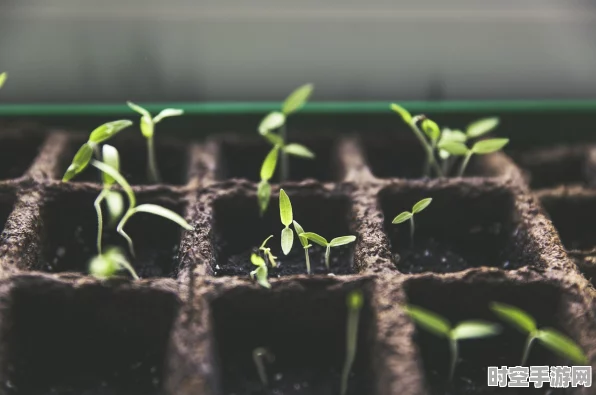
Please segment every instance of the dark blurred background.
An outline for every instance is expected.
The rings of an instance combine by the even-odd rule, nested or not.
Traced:
[[[122,102],[128,99],[143,101],[196,101],[281,100],[293,87],[312,81],[316,86],[315,100],[397,100],[490,99],[579,99],[596,97],[596,0],[420,0],[406,1],[384,0],[304,0],[300,1],[262,0],[143,0],[1,0],[0,5],[0,70],[9,71],[9,79],[0,96],[0,102]]]

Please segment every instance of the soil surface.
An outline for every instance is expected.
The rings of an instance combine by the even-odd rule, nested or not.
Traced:
[[[0,139],[0,180],[13,179],[23,176],[32,164],[34,159],[39,152],[43,141],[43,137],[39,135],[33,135],[25,137],[11,136]]]

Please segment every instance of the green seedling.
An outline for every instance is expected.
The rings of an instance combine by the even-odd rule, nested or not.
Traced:
[[[258,185],[257,196],[261,215],[263,215],[267,209],[270,200],[271,192],[271,186],[269,182],[273,175],[274,174],[278,159],[280,147],[279,145],[275,145],[267,155],[261,167],[260,176],[261,180]]]
[[[458,341],[467,339],[482,338],[498,335],[501,331],[501,327],[497,324],[476,320],[464,321],[459,323],[453,327],[449,321],[443,317],[426,309],[414,305],[410,305],[403,308],[416,324],[424,329],[437,336],[446,338],[449,342],[451,357],[449,373],[450,382],[453,378],[458,358]]]
[[[275,236],[271,235],[265,239],[262,244],[259,248],[259,252],[260,250],[268,260],[271,266],[271,267],[275,268],[277,267],[277,263],[276,261],[277,257],[272,254],[271,249],[271,248],[266,247],[267,242],[272,238]]]
[[[159,172],[155,153],[154,140],[155,125],[165,119],[163,118],[183,115],[184,111],[180,109],[163,109],[158,115],[154,117],[144,108],[129,101],[127,103],[130,108],[141,115],[140,128],[143,135],[147,140],[147,176],[149,181],[153,183],[159,183],[161,178]]]
[[[118,247],[108,247],[106,251],[92,258],[89,268],[90,274],[99,279],[107,279],[113,277],[118,271],[127,270],[135,280],[140,279],[132,266],[128,261],[122,250]]]
[[[307,232],[303,233],[303,237],[305,237],[309,240],[321,246],[326,248],[325,257],[325,264],[328,270],[330,269],[330,252],[332,247],[337,247],[349,244],[356,240],[356,236],[345,236],[337,237],[328,242],[325,238],[315,233],[311,232]]]
[[[305,234],[304,230],[301,225],[294,220],[293,222],[294,226],[294,228],[299,238],[299,240],[305,252],[305,258],[306,264],[307,274],[311,275],[311,267],[309,255],[308,250],[313,246],[308,242],[308,238],[303,234]]]
[[[101,203],[105,200],[108,209],[109,223],[113,224],[121,218],[124,212],[124,204],[122,196],[119,192],[110,190],[115,182],[114,178],[110,176],[106,173],[102,173],[103,185],[103,189],[95,200],[94,205],[97,215],[98,222],[97,245],[98,254],[101,256],[102,252],[103,217]],[[119,155],[117,150],[112,146],[105,144],[102,149],[103,162],[119,172]]]
[[[451,155],[458,156],[463,156],[464,158],[462,162],[458,173],[458,177],[462,177],[471,158],[474,154],[479,155],[489,154],[500,150],[509,143],[509,139],[505,138],[497,138],[493,139],[488,139],[479,141],[474,144],[470,150],[464,142],[448,141],[439,145],[439,148],[446,151]]]
[[[7,73],[5,72],[1,73],[0,74],[0,88],[2,88],[7,78]]]
[[[392,224],[399,224],[404,222],[410,219],[410,234],[411,238],[410,238],[412,247],[414,244],[414,233],[415,229],[414,216],[415,214],[419,213],[429,206],[432,201],[432,198],[426,198],[417,202],[412,208],[412,212],[405,211],[399,214],[393,219]]]
[[[253,253],[251,256],[251,263],[257,267],[255,270],[250,272],[250,275],[252,279],[256,278],[258,283],[263,287],[268,289],[272,287],[268,281],[268,271],[266,263],[264,259],[258,255]]]
[[[358,290],[348,293],[347,300],[347,309],[346,342],[346,357],[342,371],[340,393],[341,395],[345,395],[347,392],[349,375],[356,356],[357,346],[358,330],[360,313],[363,303],[364,298],[362,292]]]
[[[255,364],[259,378],[264,387],[268,387],[268,379],[265,367],[265,362],[271,363],[275,361],[275,357],[270,351],[263,347],[259,347],[254,349],[252,354],[253,356],[253,360]]]
[[[81,146],[75,155],[72,162],[69,166],[63,177],[62,181],[66,182],[70,180],[75,176],[83,171],[90,163],[95,152],[97,160],[100,160],[100,144],[103,143],[113,137],[124,129],[132,125],[132,122],[128,120],[119,120],[106,123],[98,127],[92,131],[87,142]]]
[[[279,196],[280,218],[282,223],[284,227],[281,234],[281,247],[284,255],[288,255],[292,249],[294,238],[294,234],[292,230],[289,226],[293,223],[293,215],[291,202],[288,196],[285,191],[281,188]]]
[[[118,224],[116,229],[119,234],[126,239],[131,255],[135,257],[133,242],[129,235],[124,231],[124,227],[131,217],[138,213],[147,213],[163,217],[176,223],[187,230],[193,230],[193,227],[188,224],[180,215],[170,210],[155,204],[146,204],[136,205],[136,197],[130,185],[118,171],[112,167],[102,162],[92,160],[91,164],[114,179],[121,187],[127,195],[129,206],[127,210]]]
[[[521,361],[521,366],[525,365],[527,361],[532,343],[537,340],[555,353],[576,363],[584,365],[588,363],[587,358],[581,348],[572,340],[554,329],[550,328],[539,329],[534,318],[522,309],[510,305],[494,302],[491,305],[492,311],[503,320],[522,332],[527,336]]]

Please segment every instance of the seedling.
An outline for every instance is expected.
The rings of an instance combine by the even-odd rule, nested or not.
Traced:
[[[451,353],[451,359],[449,373],[449,380],[450,382],[453,378],[458,357],[458,341],[467,339],[478,338],[483,338],[498,335],[501,331],[501,327],[497,324],[476,320],[463,321],[453,327],[447,319],[437,314],[423,308],[413,305],[409,305],[404,308],[406,312],[413,320],[417,324],[424,329],[437,336],[448,339]]]
[[[90,274],[99,279],[107,279],[113,277],[119,270],[127,270],[135,280],[140,279],[132,266],[128,261],[122,250],[118,247],[108,247],[103,255],[102,253],[92,258],[89,268]]]
[[[432,198],[426,198],[417,202],[412,208],[412,212],[405,211],[399,214],[393,219],[392,224],[399,224],[404,222],[410,219],[410,227],[411,245],[414,246],[414,232],[415,230],[414,215],[422,211],[432,203]]]
[[[304,236],[306,235],[305,234],[304,230],[301,225],[294,220],[293,222],[294,226],[294,228],[299,238],[300,242],[304,249],[305,253],[305,258],[306,264],[307,274],[311,275],[311,268],[309,255],[308,250],[313,246],[308,242],[308,238]]]
[[[82,172],[89,164],[95,151],[96,159],[100,160],[100,152],[99,148],[101,143],[103,143],[113,137],[124,129],[132,125],[132,122],[128,120],[119,120],[106,123],[98,127],[92,131],[87,142],[81,146],[75,155],[72,162],[65,173],[62,180],[65,182],[70,180],[76,175]]]
[[[357,290],[348,294],[347,299],[347,308],[346,343],[346,356],[342,372],[340,392],[341,395],[345,395],[347,392],[349,375],[356,356],[359,320],[360,313],[363,303],[363,295],[361,291]]]
[[[328,270],[330,269],[330,252],[332,247],[337,247],[349,244],[356,240],[356,236],[343,236],[337,237],[328,242],[325,238],[315,233],[311,232],[303,233],[303,236],[321,246],[326,248],[325,257],[325,264]]]
[[[1,73],[0,74],[0,88],[2,88],[7,78],[7,73],[5,72]]]
[[[264,387],[268,387],[268,379],[265,367],[265,362],[271,363],[275,361],[275,357],[270,351],[263,347],[258,347],[253,350],[253,360],[255,364],[259,378]]]
[[[284,255],[288,255],[292,249],[294,238],[294,234],[292,230],[289,226],[293,223],[293,215],[291,202],[288,196],[285,191],[281,188],[279,196],[280,218],[283,225],[285,226],[281,234],[281,247]]]
[[[272,287],[271,286],[268,281],[268,271],[266,263],[264,259],[258,255],[253,253],[251,256],[251,263],[258,268],[250,272],[250,275],[253,280],[256,277],[258,283],[263,287],[268,289]]]
[[[158,115],[154,117],[144,108],[129,101],[127,103],[129,107],[141,115],[140,128],[143,135],[147,140],[147,176],[149,181],[153,183],[158,183],[161,179],[158,168],[156,159],[154,143],[154,137],[155,125],[167,117],[170,117],[183,115],[184,111],[180,109],[163,109]]]
[[[491,308],[495,314],[504,321],[508,323],[527,335],[521,362],[521,366],[525,365],[527,361],[532,343],[536,340],[538,340],[553,352],[578,364],[587,364],[587,358],[581,348],[572,340],[554,329],[550,328],[539,329],[534,318],[522,309],[510,305],[493,302]]]
[[[502,149],[510,140],[506,138],[497,138],[493,139],[488,139],[479,141],[474,144],[470,150],[464,142],[448,141],[439,145],[439,148],[446,151],[451,155],[458,156],[463,156],[464,158],[462,162],[458,173],[458,177],[462,177],[471,158],[474,154],[481,155],[493,153]]]
[[[262,244],[259,248],[259,251],[261,251],[269,261],[270,265],[274,268],[278,266],[277,265],[276,261],[277,257],[272,254],[271,249],[271,248],[266,247],[267,242],[272,238],[275,236],[271,235],[265,239]]]
[[[278,159],[280,147],[279,145],[275,145],[267,155],[261,167],[260,176],[261,180],[258,186],[257,194],[260,211],[260,214],[263,215],[267,209],[270,200],[271,192],[271,186],[269,182],[273,175],[274,174]]]

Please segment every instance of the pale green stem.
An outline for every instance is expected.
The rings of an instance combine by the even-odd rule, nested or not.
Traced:
[[[450,366],[449,379],[450,383],[453,379],[457,362],[458,356],[458,349],[457,340],[451,336],[449,339],[450,350],[451,354],[451,359]]]
[[[134,209],[129,209],[125,214],[119,223],[117,227],[117,231],[121,236],[125,238],[128,244],[129,250],[132,257],[135,257],[134,247],[133,242],[129,235],[125,232],[124,232],[123,228],[131,216],[135,213]]]
[[[282,148],[280,154],[281,154],[280,169],[280,182],[284,182],[288,180],[290,172],[289,163],[289,158],[286,152]],[[287,138],[287,130],[285,124],[281,126],[281,137],[284,145],[286,144]]]
[[[118,259],[117,261],[119,265],[123,267],[124,269],[128,271],[135,280],[139,280],[139,277],[134,269],[130,263],[125,260],[122,260]]]
[[[411,238],[410,240],[412,248],[414,245],[414,234],[415,230],[414,215],[412,215],[412,216],[410,219],[410,233]]]
[[[360,308],[349,308],[347,320],[346,335],[346,356],[342,372],[340,394],[345,395],[347,392],[349,375],[356,356],[358,331]]]
[[[267,355],[267,351],[262,348],[258,348],[253,351],[253,360],[256,366],[259,377],[261,381],[264,386],[268,386],[268,380],[265,367],[264,359]]]
[[[426,139],[421,131],[416,124],[416,116],[409,125],[414,133],[419,140],[426,152],[427,160],[435,171],[438,177],[442,177],[443,175],[441,169],[437,163],[431,146]],[[424,176],[428,176],[430,174],[423,174]]]
[[[526,363],[528,358],[531,346],[533,342],[536,337],[535,337],[534,333],[531,333],[526,340],[524,348],[524,350],[520,366],[525,366]]]
[[[157,165],[155,152],[154,141],[153,136],[147,139],[148,158],[147,165],[147,172],[148,180],[152,183],[159,183],[161,178],[159,172]]]
[[[427,155],[427,159],[425,163],[424,170],[423,169],[425,175],[430,175],[431,159],[432,158]],[[435,152],[436,148],[436,140],[432,140],[431,143],[431,150],[433,153]],[[434,153],[433,155],[434,158]]]
[[[326,248],[325,257],[325,263],[327,270],[330,270],[330,250],[331,246],[328,244]]]
[[[458,177],[463,177],[464,172],[473,154],[471,151],[469,151],[462,162],[458,175]]]
[[[101,203],[109,191],[108,189],[103,189],[96,199],[94,205],[97,215],[98,222],[97,245],[97,250],[99,255],[103,254],[102,253],[102,244],[103,222],[103,216],[101,208]]]
[[[309,246],[306,246],[305,248],[304,246],[306,264],[307,272],[307,274],[311,275],[311,268],[309,254],[308,252]]]

